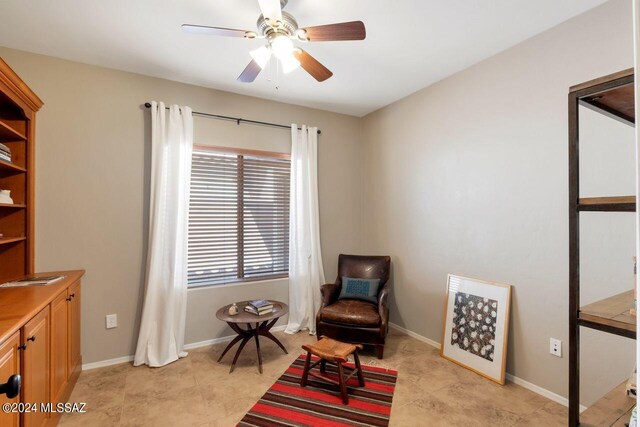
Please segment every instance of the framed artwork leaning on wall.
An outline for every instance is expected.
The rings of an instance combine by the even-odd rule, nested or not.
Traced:
[[[505,384],[505,373],[511,286],[504,284],[448,274],[447,283],[443,332],[441,348],[441,356],[500,384]]]

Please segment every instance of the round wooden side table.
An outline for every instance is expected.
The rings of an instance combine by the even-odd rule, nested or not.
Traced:
[[[232,362],[230,373],[234,370],[237,360],[247,342],[255,337],[258,358],[259,372],[262,373],[262,358],[260,349],[259,336],[267,337],[273,341],[287,354],[289,354],[283,344],[269,331],[280,318],[288,313],[288,305],[282,302],[270,300],[274,307],[273,312],[263,315],[257,315],[245,311],[245,307],[250,301],[245,301],[236,303],[240,312],[236,315],[229,315],[228,311],[231,304],[223,307],[218,310],[216,314],[217,318],[227,323],[238,335],[230,342],[221,355],[218,360],[219,363],[225,355],[237,342],[241,341]],[[246,329],[241,328],[239,324],[246,324]]]

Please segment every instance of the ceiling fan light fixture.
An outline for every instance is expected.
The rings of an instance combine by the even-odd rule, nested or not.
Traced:
[[[271,48],[275,56],[279,59],[287,58],[292,56],[293,51],[294,47],[293,43],[289,37],[282,35],[276,35],[271,41]]]
[[[279,58],[280,61],[282,66],[282,70],[284,74],[287,74],[295,70],[300,67],[300,63],[294,56],[292,52],[290,52],[289,55],[284,56]]]
[[[268,45],[264,45],[257,49],[250,51],[250,55],[255,62],[259,65],[261,69],[264,69],[268,62],[271,56],[271,50]]]
[[[295,57],[293,53],[295,48],[291,39],[285,35],[279,34],[274,37],[270,42],[271,50],[275,56],[279,59],[282,66],[283,73],[287,74],[295,70],[300,66],[300,62]]]

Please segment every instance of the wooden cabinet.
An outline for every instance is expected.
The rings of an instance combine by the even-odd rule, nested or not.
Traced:
[[[22,379],[23,383],[22,401],[29,404],[49,402],[50,390],[50,308],[48,305],[22,328]],[[25,412],[22,419],[24,427],[37,427],[45,425],[48,421],[49,414],[44,412]]]
[[[85,271],[73,271],[44,273],[44,275],[64,275],[64,279],[46,286],[30,286],[0,289],[0,383],[6,381],[10,375],[20,373],[23,379],[19,402],[26,404],[56,403],[67,400],[81,371],[80,322],[80,279]],[[0,140],[4,154],[8,153],[9,160],[4,156],[0,160],[0,189],[11,190],[12,204],[0,203],[0,283],[33,275],[34,271],[35,117],[43,103],[0,57]],[[59,415],[39,411],[21,414],[4,414],[0,409],[0,427],[56,425]],[[0,404],[8,402],[6,396],[1,395]]]
[[[11,375],[20,374],[20,357],[18,348],[20,345],[20,332],[16,332],[0,346],[0,383],[4,383]],[[6,413],[0,409],[0,427],[18,427],[20,418],[19,413]],[[9,400],[5,395],[0,395],[0,408],[4,403],[19,402],[19,396]]]
[[[51,400],[56,403],[61,401],[60,396],[64,390],[68,379],[69,353],[69,344],[68,333],[69,323],[68,314],[69,302],[68,292],[62,292],[51,304]]]
[[[0,321],[0,382],[4,382],[13,374],[20,373],[22,377],[22,384],[19,402],[26,404],[38,404],[38,412],[18,414],[3,414],[0,410],[0,427],[35,426],[53,426],[57,424],[61,414],[40,412],[40,404],[67,402],[80,373],[82,364],[80,336],[81,280],[84,271],[75,271],[43,273],[45,275],[62,275],[66,277],[51,285],[0,289],[0,318],[5,320]],[[0,404],[8,402],[4,394],[0,399]]]
[[[81,366],[81,284],[79,280],[68,288],[68,370],[68,377],[80,372]]]

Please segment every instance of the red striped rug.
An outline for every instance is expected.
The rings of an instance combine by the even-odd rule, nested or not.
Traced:
[[[352,426],[388,426],[394,390],[397,378],[397,371],[376,367],[362,365],[365,382],[365,387],[359,388],[355,376],[348,383],[349,405],[343,405],[337,386],[322,381],[310,376],[305,388],[299,387],[306,355],[300,355],[278,380],[271,387],[237,425],[242,427],[257,426],[273,427],[278,426],[324,426],[329,427]],[[337,380],[336,367],[327,364],[326,375]],[[345,365],[353,368],[353,363]],[[315,372],[320,373],[317,366]]]

